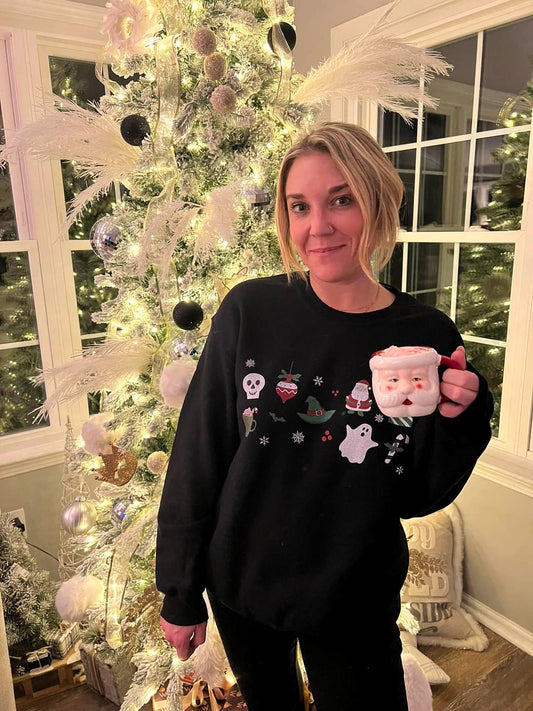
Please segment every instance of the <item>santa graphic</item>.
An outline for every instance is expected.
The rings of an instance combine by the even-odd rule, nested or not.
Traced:
[[[346,408],[351,412],[367,412],[371,409],[372,401],[369,396],[370,386],[369,382],[366,380],[360,380],[355,385],[350,394],[346,396]]]

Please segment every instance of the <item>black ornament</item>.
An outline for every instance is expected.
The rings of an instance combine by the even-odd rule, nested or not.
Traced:
[[[204,316],[203,311],[200,305],[193,301],[181,301],[173,308],[173,320],[179,328],[186,330],[192,330],[198,327],[202,323]]]
[[[128,144],[136,146],[141,146],[144,138],[150,135],[150,127],[146,118],[138,114],[134,114],[126,117],[122,121],[120,127],[120,131],[123,138]]]
[[[293,50],[296,44],[296,32],[293,26],[286,22],[277,23],[290,49]],[[273,35],[274,25],[269,30],[268,34],[267,39],[268,44],[271,50],[275,53],[273,42]]]

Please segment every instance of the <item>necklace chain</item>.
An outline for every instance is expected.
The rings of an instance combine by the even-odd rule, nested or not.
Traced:
[[[377,283],[377,289],[375,294],[372,300],[366,305],[365,306],[358,309],[353,313],[364,313],[370,311],[370,309],[374,306],[378,299],[380,292],[381,287],[379,283]]]

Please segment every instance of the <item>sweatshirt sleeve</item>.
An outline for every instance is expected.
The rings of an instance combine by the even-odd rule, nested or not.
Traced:
[[[213,320],[210,332],[181,410],[159,509],[156,554],[156,586],[165,595],[161,615],[170,623],[181,625],[195,625],[207,619],[207,610],[202,594],[205,587],[205,569],[206,555],[213,528],[217,502],[227,472],[238,445],[239,437],[235,408],[236,392],[234,374],[235,350],[238,322],[237,310],[232,308],[228,296],[221,305]]]
[[[454,501],[468,480],[478,459],[486,448],[491,438],[490,420],[493,412],[493,399],[485,379],[467,362],[467,369],[477,374],[480,382],[479,389],[476,399],[465,411],[455,418],[444,418],[437,409],[431,416],[416,418],[412,433],[413,439],[411,451],[411,458],[403,476],[398,479],[400,508],[399,514],[401,518],[419,517],[427,515],[443,508]]]

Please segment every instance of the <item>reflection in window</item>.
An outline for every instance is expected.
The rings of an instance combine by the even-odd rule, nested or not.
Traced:
[[[26,341],[37,341],[37,331],[36,318],[33,303],[33,298],[28,256],[26,252],[0,254],[0,343],[16,343]]]
[[[91,313],[99,311],[102,303],[108,301],[116,296],[116,290],[108,287],[96,286],[94,282],[95,276],[104,272],[103,263],[92,251],[73,251],[72,256],[73,266],[80,331],[82,335],[100,333],[103,325],[94,323],[91,318]]]
[[[400,211],[400,226],[404,229],[409,231],[413,229],[414,203],[415,165],[416,153],[415,149],[394,152],[387,154],[394,166],[397,170],[404,185],[404,197]]]
[[[397,243],[395,246],[392,257],[388,263],[379,274],[379,280],[384,283],[389,284],[400,290],[402,286],[402,268],[404,243]]]
[[[13,198],[8,165],[0,166],[0,241],[10,241],[18,239]],[[0,112],[0,141],[4,143],[4,129],[1,109]]]
[[[478,126],[478,130],[499,128],[502,124],[499,119],[500,113],[507,101],[511,100],[525,90],[532,77],[531,57],[533,53],[533,16],[486,31],[484,37],[480,95],[479,119],[485,123]],[[518,122],[514,125],[530,124],[531,119],[531,105],[529,105],[529,115],[520,120],[521,106],[516,106]]]
[[[478,225],[490,230],[520,230],[522,214],[527,164],[529,139],[530,135],[528,131],[504,135],[479,139],[476,144],[476,150],[472,202],[471,225]]]
[[[42,367],[39,346],[33,346],[10,349],[0,349],[0,371],[3,375],[0,379],[0,435],[10,434],[26,429],[47,426],[49,422],[45,420],[34,424],[32,411],[41,406],[46,396],[44,386],[36,387],[31,379],[37,374],[37,370]]]
[[[429,140],[465,134],[470,131],[473,104],[477,41],[477,36],[473,36],[432,48],[443,55],[447,62],[454,66],[448,77],[436,77],[431,83],[429,90],[431,95],[439,100],[437,115],[431,110],[425,115],[423,140]]]
[[[453,244],[425,243],[409,243],[407,277],[407,291],[417,298],[422,303],[437,308],[446,313],[450,314],[453,273],[453,257],[454,249]]]
[[[462,244],[460,250],[456,322],[462,334],[481,337],[503,342],[507,336],[514,252],[514,245],[510,244]]]
[[[450,231],[464,230],[464,214],[466,198],[469,149],[469,142],[461,142],[430,146],[422,149],[421,178],[418,225],[419,229],[427,230],[436,229]]]

